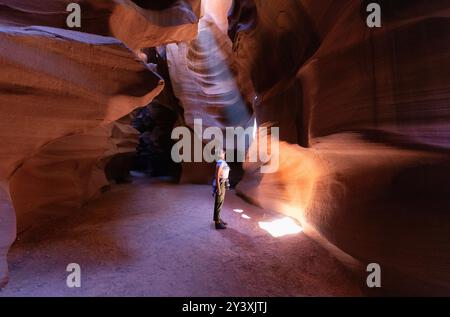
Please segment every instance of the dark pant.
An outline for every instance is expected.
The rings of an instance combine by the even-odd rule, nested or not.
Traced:
[[[214,216],[214,220],[215,222],[219,222],[220,220],[220,215],[222,207],[224,202],[226,189],[226,182],[225,180],[221,180],[220,183],[220,196],[216,190],[215,197]]]

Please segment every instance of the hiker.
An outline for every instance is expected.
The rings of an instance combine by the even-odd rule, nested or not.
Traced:
[[[213,180],[213,184],[215,200],[214,211],[214,216],[215,228],[219,230],[222,229],[226,229],[227,223],[222,220],[220,216],[225,197],[225,193],[229,186],[229,176],[230,168],[225,159],[225,152],[220,149],[217,160],[215,176]]]

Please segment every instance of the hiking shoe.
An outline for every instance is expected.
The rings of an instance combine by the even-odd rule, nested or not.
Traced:
[[[215,224],[215,228],[218,230],[222,230],[228,228],[222,223],[220,222]]]

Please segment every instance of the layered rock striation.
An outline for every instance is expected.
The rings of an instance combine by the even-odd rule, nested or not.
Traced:
[[[449,196],[450,102],[450,7],[447,1],[378,1],[382,9],[382,28],[369,28],[366,23],[368,1],[273,1],[243,0],[235,2],[230,18],[230,35],[234,42],[234,57],[243,76],[251,78],[258,100],[253,109],[259,123],[276,122],[280,129],[280,168],[277,173],[261,175],[253,164],[245,164],[246,174],[238,189],[241,195],[264,207],[271,208],[299,219],[310,234],[363,274],[368,263],[379,263],[383,269],[385,290],[404,293],[448,294],[450,287],[449,253],[450,239]]]
[[[0,182],[1,186],[0,233],[0,285],[7,282],[6,254],[16,235],[16,211],[19,225],[30,219],[34,208],[59,204],[79,206],[95,196],[107,184],[104,169],[110,158],[121,153],[134,152],[138,138],[137,131],[118,121],[137,108],[148,105],[163,89],[164,81],[137,58],[135,53],[145,47],[189,40],[196,36],[198,18],[195,12],[199,1],[177,1],[162,11],[146,10],[127,0],[113,1],[78,1],[48,0],[43,2],[6,0],[0,2],[0,65],[2,69],[0,76]],[[67,28],[66,19],[69,13],[66,9],[69,2],[75,2],[81,5],[81,28],[75,30]]]

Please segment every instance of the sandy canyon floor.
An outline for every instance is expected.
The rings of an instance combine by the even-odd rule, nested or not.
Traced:
[[[213,199],[208,186],[179,185],[153,180],[135,175],[132,184],[116,185],[94,202],[75,212],[50,212],[20,234],[10,253],[10,282],[6,289],[0,292],[0,296],[360,296],[361,292],[358,284],[336,260],[303,233],[275,237],[259,227],[259,222],[269,222],[284,217],[248,204],[235,195],[233,190],[228,192],[222,218],[229,222],[229,229],[217,232],[213,227],[212,218]],[[66,283],[68,263],[78,263],[81,267],[81,288],[68,288]]]

